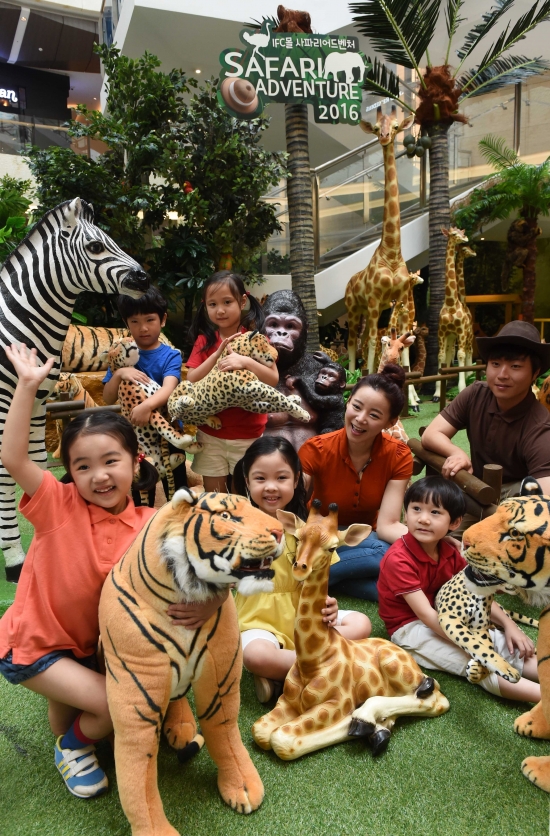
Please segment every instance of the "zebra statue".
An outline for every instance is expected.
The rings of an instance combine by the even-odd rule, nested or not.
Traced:
[[[1,436],[17,380],[13,367],[6,357],[5,348],[12,343],[23,343],[36,349],[40,362],[53,355],[55,363],[50,374],[38,391],[31,421],[29,451],[30,458],[42,467],[46,466],[47,456],[45,446],[45,402],[53,389],[59,373],[61,352],[77,296],[84,290],[115,294],[123,293],[137,298],[145,293],[149,285],[149,279],[138,264],[118,247],[111,238],[94,225],[93,207],[78,197],[59,205],[45,214],[0,268],[0,432]],[[21,544],[16,515],[14,481],[0,463],[0,546],[5,556],[7,580],[17,582],[25,556]]]

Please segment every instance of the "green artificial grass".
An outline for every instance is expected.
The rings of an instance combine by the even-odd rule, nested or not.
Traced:
[[[530,755],[550,755],[550,743],[522,738],[513,733],[514,720],[528,705],[501,700],[459,678],[439,672],[437,678],[452,707],[440,718],[402,718],[397,721],[387,752],[375,760],[361,742],[355,739],[291,762],[280,761],[273,753],[260,750],[251,739],[251,726],[271,705],[262,707],[255,698],[252,675],[243,672],[239,721],[242,737],[263,780],[266,794],[263,806],[249,817],[240,816],[224,805],[217,792],[215,767],[205,749],[187,765],[180,765],[164,739],[159,752],[159,785],[167,816],[181,834],[239,836],[439,836],[544,836],[549,830],[549,796],[529,783],[520,773],[521,760]],[[130,830],[118,800],[112,750],[106,742],[99,745],[97,753],[111,784],[109,794],[88,802],[72,797],[64,787],[53,761],[53,739],[47,721],[45,700],[23,688],[10,685],[0,675],[0,835],[5,836],[129,836]],[[341,597],[340,607],[365,611],[373,623],[373,635],[387,638],[375,604]],[[408,435],[417,436],[419,427],[428,424],[439,408],[430,402],[422,404],[420,415],[403,421]],[[503,604],[536,617],[536,610],[504,595]],[[0,596],[11,598],[14,587],[0,580]],[[457,441],[468,450],[464,432]],[[27,545],[31,531],[22,527]],[[527,630],[535,640],[537,631]]]

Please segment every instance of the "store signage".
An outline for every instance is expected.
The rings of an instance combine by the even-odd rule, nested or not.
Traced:
[[[244,48],[226,49],[220,56],[221,69],[218,96],[220,102],[235,118],[250,119],[257,117],[270,102],[289,103],[309,103],[313,105],[315,122],[357,124],[360,120],[362,95],[361,88],[365,73],[371,66],[359,50],[358,39],[352,36],[341,35],[335,36],[300,33],[284,34],[273,33],[271,21],[264,21],[260,30],[243,30],[240,35]]]
[[[13,89],[0,88],[0,100],[4,100],[11,101],[14,103],[18,103],[18,97]]]

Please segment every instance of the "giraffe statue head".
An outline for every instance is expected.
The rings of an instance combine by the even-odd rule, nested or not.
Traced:
[[[368,121],[360,120],[360,128],[366,133],[371,133],[378,137],[381,146],[386,146],[394,142],[396,135],[410,125],[412,121],[413,116],[408,116],[401,123],[397,118],[397,113],[395,105],[391,108],[391,114],[387,115],[383,114],[381,106],[377,111],[377,119],[374,124]]]
[[[477,254],[475,250],[474,250],[470,247],[466,245],[464,245],[459,248],[459,252],[462,257],[465,258],[473,257],[477,257]]]
[[[420,270],[414,272],[409,272],[410,284],[411,290],[414,286],[419,285],[424,283],[424,279],[420,275]]]
[[[465,233],[465,230],[452,226],[448,228],[441,227],[441,232],[449,241],[453,241],[457,247],[459,244],[468,243],[468,238]]]
[[[339,545],[345,544],[351,546],[357,545],[369,535],[372,529],[371,525],[359,524],[353,524],[344,530],[338,530],[338,506],[334,503],[330,503],[328,516],[324,516],[320,513],[321,501],[317,499],[313,501],[306,523],[289,511],[277,510],[277,516],[286,531],[296,537],[297,541],[296,557],[292,569],[293,574],[296,580],[303,581],[308,578],[313,571],[318,571],[330,561],[334,552]]]
[[[391,328],[390,335],[381,337],[382,348],[382,352],[378,369],[379,374],[384,366],[390,363],[399,363],[400,356],[404,348],[409,347],[415,342],[416,337],[408,331],[398,338],[396,328]]]

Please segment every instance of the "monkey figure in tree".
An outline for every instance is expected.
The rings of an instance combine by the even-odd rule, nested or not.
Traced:
[[[285,412],[269,414],[265,434],[287,437],[297,451],[307,439],[324,432],[329,432],[343,427],[344,402],[343,391],[345,384],[345,373],[321,351],[311,354],[306,351],[308,325],[305,309],[298,294],[290,290],[280,290],[268,296],[263,306],[265,317],[263,331],[278,352],[277,364],[280,376],[278,390],[285,394],[300,394],[303,408],[310,413],[311,418],[309,424],[299,423]],[[330,374],[321,374],[321,369],[330,370]],[[336,371],[339,376],[336,383]]]

